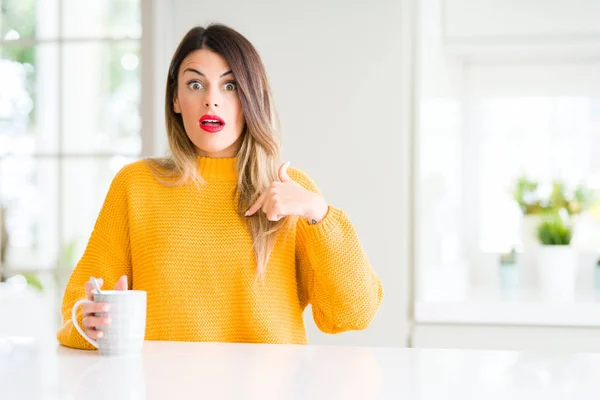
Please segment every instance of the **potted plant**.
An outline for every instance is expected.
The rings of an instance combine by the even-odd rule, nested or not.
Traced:
[[[594,201],[595,196],[592,190],[583,185],[579,185],[573,189],[569,189],[561,181],[555,181],[553,184],[553,190],[548,202],[551,208],[555,210],[559,210],[564,209],[571,216],[575,216],[580,214],[591,207]]]
[[[542,215],[546,212],[546,208],[542,205],[539,193],[539,183],[530,179],[524,175],[518,178],[511,192],[513,198],[517,204],[523,215],[521,226],[521,239],[523,251],[526,251],[535,247],[538,245],[536,229],[541,221]]]
[[[539,183],[530,179],[524,175],[517,179],[511,193],[523,215],[521,231],[521,237],[524,251],[534,248],[539,244],[537,237],[537,228],[546,216],[556,214],[563,210],[573,219],[591,206],[595,197],[593,192],[582,184],[572,189],[568,188],[563,182],[556,180],[552,183],[552,189],[549,195],[545,195],[541,192]]]
[[[573,231],[571,226],[567,224],[557,215],[543,219],[537,229],[537,236],[541,245],[538,250],[538,272],[541,294],[545,299],[554,300],[573,300],[575,292],[578,264],[577,252],[570,245]]]

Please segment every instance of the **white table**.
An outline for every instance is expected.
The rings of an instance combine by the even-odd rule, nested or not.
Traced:
[[[600,395],[600,354],[544,354],[512,352],[320,346],[227,344],[167,342],[145,342],[143,356],[124,358],[100,357],[97,353],[68,349],[52,343],[42,344],[26,339],[0,338],[0,398],[4,400],[15,399],[222,399],[433,399],[437,400],[450,399],[528,399],[598,399]]]

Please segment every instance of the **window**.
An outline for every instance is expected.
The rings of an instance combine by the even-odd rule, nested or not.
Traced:
[[[572,188],[581,183],[596,190],[600,189],[600,115],[599,110],[600,98],[580,96],[580,97],[558,96],[504,98],[488,98],[479,100],[476,110],[479,115],[480,151],[480,170],[478,178],[480,213],[480,236],[479,247],[482,252],[491,253],[509,252],[513,247],[521,247],[519,228],[521,214],[509,192],[516,179],[523,174],[544,184],[549,192],[552,180],[559,179]]]
[[[141,148],[140,95],[141,4],[139,0],[106,0],[87,2],[76,0],[0,0],[0,168],[0,207],[4,208],[9,239],[6,261],[8,268],[34,270],[59,267],[71,269],[82,254],[111,181],[115,174],[123,165],[140,157]]]
[[[447,76],[453,90],[443,94],[432,95],[427,81],[436,79],[424,68],[418,133],[417,256],[417,266],[420,274],[436,268],[451,267],[455,276],[459,267],[483,268],[492,260],[498,261],[498,254],[521,249],[521,213],[510,192],[517,179],[523,175],[540,182],[550,192],[553,180],[559,180],[571,187],[582,184],[600,194],[600,62],[509,65],[463,65],[459,73]],[[600,248],[600,220],[587,224],[586,237],[578,237],[589,248]]]

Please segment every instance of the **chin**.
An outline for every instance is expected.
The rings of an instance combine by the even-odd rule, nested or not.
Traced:
[[[203,131],[196,131],[190,139],[199,151],[199,153],[210,157],[234,157],[237,152],[236,143],[239,139],[239,136],[233,135],[229,132],[208,133]]]

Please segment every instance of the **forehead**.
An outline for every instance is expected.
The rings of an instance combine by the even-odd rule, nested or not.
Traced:
[[[185,57],[180,67],[180,74],[187,68],[192,68],[201,72],[210,78],[219,76],[230,69],[224,57],[219,54],[207,49],[200,49],[192,52]]]

